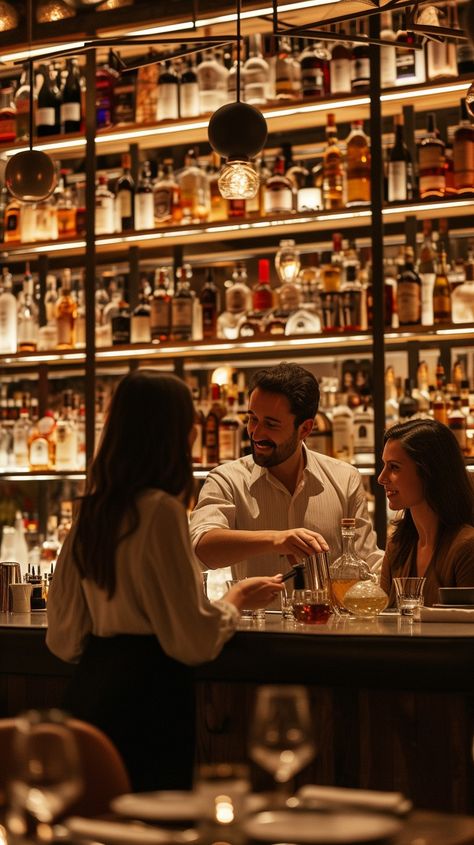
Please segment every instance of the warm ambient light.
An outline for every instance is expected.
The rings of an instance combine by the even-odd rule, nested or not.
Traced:
[[[226,163],[222,169],[218,178],[218,188],[223,198],[228,199],[251,199],[256,196],[259,188],[259,178],[257,173],[252,165],[247,161],[233,160]]]

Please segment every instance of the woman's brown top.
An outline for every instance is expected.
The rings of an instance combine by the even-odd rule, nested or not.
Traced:
[[[439,602],[438,588],[446,586],[474,586],[474,526],[464,525],[459,528],[444,532],[439,547],[433,556],[425,572],[424,602],[427,607]],[[393,583],[393,577],[416,576],[416,546],[405,560],[400,560],[397,554],[397,545],[393,541],[388,544],[382,565],[381,578],[381,586],[389,596],[389,606],[395,605],[395,589]]]

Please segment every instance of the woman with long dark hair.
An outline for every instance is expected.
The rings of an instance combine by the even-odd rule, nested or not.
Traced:
[[[420,419],[394,425],[385,432],[383,456],[384,467],[377,481],[384,486],[390,509],[403,512],[396,522],[382,565],[381,586],[390,595],[391,605],[395,602],[393,578],[400,576],[425,576],[424,601],[429,606],[439,602],[438,588],[442,586],[474,586],[474,492],[470,478],[464,464],[464,459],[454,434],[447,426],[430,419]]]
[[[177,377],[154,370],[137,370],[124,377],[115,390],[100,446],[89,472],[86,487],[74,524],[59,557],[48,598],[48,647],[63,660],[79,663],[64,704],[73,715],[97,725],[111,737],[124,758],[135,790],[191,788],[194,757],[194,692],[191,666],[214,658],[235,629],[241,607],[256,608],[268,605],[282,588],[279,575],[274,578],[250,578],[230,589],[221,602],[209,603],[203,592],[201,571],[191,548],[185,507],[189,505],[193,484],[191,451],[194,435],[194,410],[189,388]]]

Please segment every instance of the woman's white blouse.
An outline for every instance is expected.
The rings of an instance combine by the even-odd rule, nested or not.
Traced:
[[[106,637],[120,634],[154,634],[168,655],[190,666],[213,659],[233,633],[240,615],[233,605],[224,601],[210,603],[204,595],[201,570],[191,546],[185,509],[177,499],[161,491],[154,490],[143,493],[138,500],[140,522],[137,530],[118,545],[116,556],[116,591],[111,599],[91,580],[81,578],[72,558],[73,527],[61,550],[48,596],[48,628],[46,641],[50,650],[61,659],[70,662],[78,662],[89,634]]]

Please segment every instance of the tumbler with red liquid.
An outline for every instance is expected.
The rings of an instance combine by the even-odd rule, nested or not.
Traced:
[[[327,590],[323,589],[312,590],[310,589],[297,589],[293,591],[292,601],[294,617],[296,621],[304,624],[323,624],[327,622],[332,612],[332,609]]]

